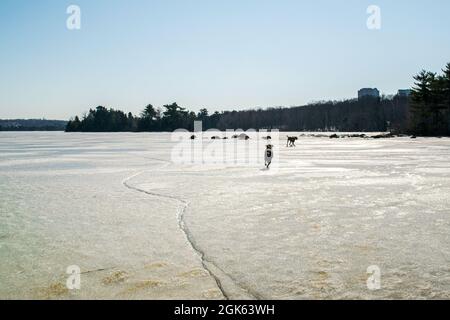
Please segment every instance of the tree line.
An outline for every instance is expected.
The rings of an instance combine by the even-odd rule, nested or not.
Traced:
[[[406,119],[409,102],[407,97],[394,96],[377,98],[371,97],[340,101],[319,102],[305,106],[286,108],[270,108],[266,110],[255,110],[224,112],[221,116],[217,126],[220,129],[230,128],[234,129],[241,128],[245,130],[251,128],[277,129],[283,131],[327,131],[350,132],[364,132],[394,130],[398,132],[404,132],[407,126]]]
[[[126,114],[120,110],[108,109],[101,106],[91,110],[80,120],[78,116],[68,122],[66,132],[156,132],[171,131],[181,128],[193,131],[194,121],[202,121],[204,130],[213,128],[221,130],[232,129],[257,129],[276,129],[283,131],[385,131],[389,128],[394,128],[400,132],[406,130],[407,125],[406,121],[409,103],[408,98],[392,97],[357,99],[335,102],[321,102],[301,107],[260,109],[254,110],[216,112],[211,115],[205,107],[196,113],[189,111],[175,103],[163,106],[163,109],[157,109],[150,105],[146,106],[138,117],[130,113]]]
[[[163,109],[159,109],[150,104],[145,107],[139,116],[135,116],[131,113],[126,114],[122,111],[113,109],[108,109],[102,106],[92,109],[86,114],[81,119],[77,116],[69,121],[66,128],[66,132],[153,132],[172,131],[182,128],[192,131],[194,126],[194,121],[201,120],[204,122],[204,126],[211,128],[216,126],[220,114],[217,112],[210,115],[206,109],[201,109],[198,114],[180,106],[176,103],[164,105]]]
[[[0,131],[63,131],[66,127],[67,121],[54,120],[38,119],[16,119],[4,120],[0,119]]]
[[[126,114],[120,110],[108,109],[101,106],[91,110],[80,119],[76,117],[68,122],[66,131],[105,132],[129,131],[136,132],[152,132],[171,131],[181,128],[193,131],[194,121],[202,121],[204,130],[213,128],[221,130],[235,129],[277,129],[283,131],[330,131],[353,132],[387,131],[420,135],[450,135],[450,62],[440,75],[426,71],[422,71],[414,77],[415,81],[411,96],[370,97],[340,101],[324,101],[298,107],[283,107],[237,111],[226,111],[210,113],[204,107],[197,113],[188,110],[175,103],[165,105],[161,108],[156,108],[150,104],[145,107],[138,117],[130,113]]]

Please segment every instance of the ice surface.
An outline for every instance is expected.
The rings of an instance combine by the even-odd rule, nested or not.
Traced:
[[[450,139],[424,138],[401,138],[370,140],[356,138],[340,139],[300,137],[295,148],[285,148],[284,140],[278,149],[279,161],[277,169],[265,171],[258,165],[182,165],[170,163],[170,155],[174,145],[169,134],[127,134],[2,133],[0,138],[0,298],[88,299],[95,298],[168,299],[172,298],[193,299],[253,298],[266,299],[369,299],[450,298]],[[66,267],[77,264],[82,270],[80,290],[66,290]],[[373,264],[381,268],[381,290],[373,291],[367,289],[367,268]]]

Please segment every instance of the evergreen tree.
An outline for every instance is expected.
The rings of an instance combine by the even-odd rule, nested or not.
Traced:
[[[73,128],[73,131],[79,131],[81,126],[81,123],[78,116],[75,116],[74,120],[72,124]]]
[[[156,117],[157,113],[153,105],[149,104],[150,105],[147,105],[141,114],[141,117],[144,118],[148,118],[154,120]]]
[[[156,124],[157,112],[153,106],[154,105],[148,104],[142,112],[141,114],[141,118],[139,120],[139,126],[138,124],[139,131],[152,131],[156,130]]]
[[[74,132],[81,131],[81,123],[78,116],[75,116],[75,118],[68,121],[67,125],[66,126],[66,132]]]
[[[443,77],[442,75],[443,80],[443,90],[444,104],[446,105],[446,109],[447,135],[450,136],[450,64],[449,62],[443,70]]]
[[[172,131],[183,127],[184,123],[185,124],[188,113],[185,109],[177,105],[176,102],[169,105],[164,105],[165,111],[163,112],[162,123],[162,129],[165,131]]]
[[[202,110],[201,108],[197,116],[197,117],[199,120],[203,120],[207,118],[209,114],[207,109],[206,108],[202,108]]]
[[[445,112],[447,108],[445,101],[445,80],[443,76],[436,76],[433,80],[431,84],[431,102],[430,106],[432,115],[432,135],[441,135],[446,134],[446,119]]]
[[[203,130],[207,130],[211,128],[209,119],[210,119],[208,110],[205,108],[201,108],[196,117],[196,120],[201,121]]]
[[[430,119],[432,111],[431,109],[432,97],[432,85],[435,79],[435,74],[427,71],[423,70],[414,77],[415,83],[412,92],[412,130],[422,135],[427,135],[430,131]]]

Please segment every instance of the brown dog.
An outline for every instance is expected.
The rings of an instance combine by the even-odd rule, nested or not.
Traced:
[[[288,136],[287,139],[287,143],[286,147],[294,147],[296,146],[295,143],[298,139],[298,137],[292,137]]]

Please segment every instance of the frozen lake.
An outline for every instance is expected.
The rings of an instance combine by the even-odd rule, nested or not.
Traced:
[[[283,133],[281,145],[274,150],[279,158],[273,170],[265,171],[260,165],[176,164],[170,161],[174,145],[169,134],[130,134],[0,133],[0,298],[65,299],[238,299],[375,299],[450,299],[450,138],[401,138],[370,140],[356,138],[340,139],[300,137],[295,148],[286,148]],[[71,290],[66,289],[67,267],[73,265],[81,267],[81,289]],[[381,289],[369,291],[367,284],[369,266],[376,266],[381,272]],[[257,143],[252,140],[237,143]],[[233,143],[225,140],[216,143]]]

